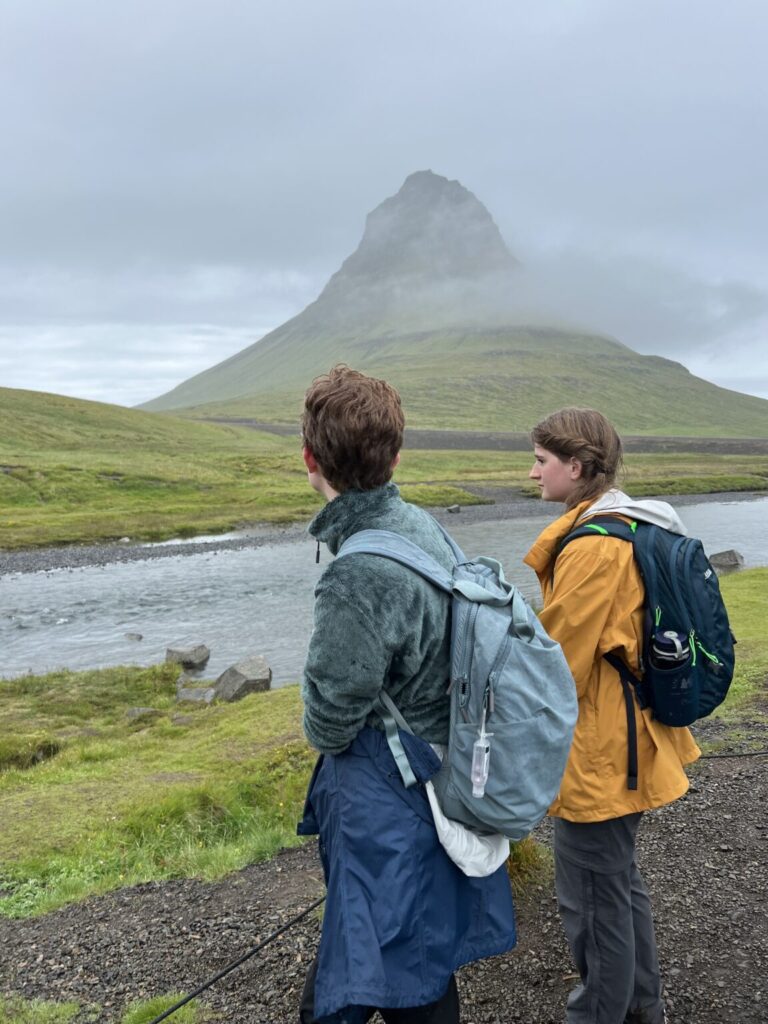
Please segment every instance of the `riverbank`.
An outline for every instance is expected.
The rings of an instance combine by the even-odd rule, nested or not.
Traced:
[[[117,432],[98,417],[84,433],[80,421],[65,429],[20,431],[13,420],[0,441],[0,544],[6,552],[72,545],[110,546],[125,536],[135,543],[197,538],[266,524],[305,523],[319,506],[319,497],[308,487],[296,436],[281,436],[240,427],[186,424],[171,417],[148,416],[141,420],[143,434],[123,423]],[[528,480],[531,461],[529,443],[519,437],[509,451],[509,437],[452,431],[445,438],[441,432],[423,432],[416,447],[405,447],[394,477],[406,499],[429,508],[482,501],[482,491],[499,491],[498,501],[516,501],[522,492],[535,493]],[[630,494],[768,491],[768,440],[669,438],[627,447],[625,488]],[[29,447],[33,436],[40,447]]]
[[[160,666],[20,678],[0,688],[0,714],[23,762],[0,761],[0,906],[7,917],[0,917],[0,995],[75,1002],[84,1008],[76,1023],[116,1024],[131,1001],[193,988],[283,924],[322,894],[322,878],[314,844],[278,853],[292,842],[313,757],[302,738],[297,687],[253,695],[239,704],[182,710],[174,703],[176,669]],[[709,754],[746,756],[705,759],[690,769],[692,788],[687,797],[646,817],[640,840],[640,862],[652,892],[673,1024],[763,1024],[767,993],[758,981],[768,969],[768,865],[764,808],[768,792],[768,718],[768,645],[764,631],[768,570],[756,569],[729,576],[721,582],[739,643],[736,679],[723,710],[693,730]],[[558,923],[551,878],[545,872],[519,903],[520,947],[512,954],[463,969],[459,976],[465,1024],[558,1024],[572,969]],[[319,915],[315,913],[210,990],[203,999],[214,1020],[235,1024],[278,1024],[294,1020],[299,989],[319,936]],[[551,841],[546,822],[536,834],[545,848]]]
[[[156,543],[136,543],[129,540],[99,544],[38,547],[7,551],[0,550],[0,575],[78,568],[175,557],[186,557],[207,552],[244,550],[270,544],[289,543],[306,537],[306,521],[283,525],[260,523],[235,535]],[[458,505],[459,512],[449,513],[444,505],[428,509],[449,531],[454,524],[471,525],[478,523],[530,518],[550,511],[555,518],[560,506],[543,504],[537,497],[527,496],[519,489],[474,485],[470,491],[485,503]],[[764,491],[741,491],[658,496],[678,508],[710,502],[748,501],[766,497]]]

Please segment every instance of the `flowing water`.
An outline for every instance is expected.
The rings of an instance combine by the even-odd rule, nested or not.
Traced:
[[[309,538],[257,547],[83,568],[8,575],[0,579],[0,677],[11,678],[28,672],[39,673],[60,668],[79,669],[121,664],[148,665],[163,660],[166,647],[182,641],[204,641],[213,651],[204,676],[212,679],[233,663],[251,654],[263,654],[273,668],[275,686],[299,680],[312,623],[313,588],[329,557],[323,548],[319,565],[315,563],[315,544]],[[700,537],[709,553],[734,547],[743,554],[747,566],[768,566],[768,496],[750,500],[708,501],[679,508],[690,533]],[[542,506],[544,512],[519,519],[462,523],[459,515],[450,524],[451,531],[467,555],[489,554],[503,562],[507,576],[535,603],[539,587],[532,572],[520,561],[537,534],[556,514],[557,508]]]

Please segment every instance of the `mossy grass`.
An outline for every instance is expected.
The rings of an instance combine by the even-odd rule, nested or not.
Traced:
[[[752,714],[754,698],[765,694],[768,689],[768,641],[765,630],[765,612],[768,605],[768,567],[728,574],[720,580],[721,589],[729,614],[732,629],[737,639],[736,652],[736,669],[728,697],[716,714],[724,720],[735,724],[741,719]]]
[[[18,997],[0,997],[0,1024],[76,1024],[94,1024],[102,1018],[101,1007],[95,1005],[83,1006],[75,1002],[62,1003],[35,999],[29,1000]],[[147,1024],[184,997],[176,992],[149,999],[132,1002],[120,1018],[119,1024]],[[206,1012],[197,1001],[193,1000],[173,1014],[174,1024],[204,1024],[215,1019],[210,1012]]]
[[[0,1024],[72,1024],[81,1012],[81,1007],[76,1002],[59,1003],[51,1001],[37,1000],[27,1000],[20,997],[5,997],[0,994]],[[95,1017],[90,1018],[95,1021]]]
[[[184,993],[172,993],[146,1000],[137,1001],[129,1005],[120,1019],[120,1024],[148,1024],[184,997]],[[204,1024],[209,1021],[220,1019],[218,1015],[214,1016],[210,1010],[206,1011],[197,1000],[193,1000],[174,1012],[172,1016],[173,1024]]]
[[[550,850],[530,836],[519,842],[511,844],[510,855],[507,861],[507,868],[515,897],[521,897],[528,893],[534,885],[542,883],[553,875],[554,865],[553,857]]]
[[[25,917],[125,885],[175,877],[217,878],[298,842],[295,831],[315,755],[302,738],[299,687],[289,686],[230,704],[180,711],[174,700],[177,669],[164,665],[146,669],[120,668],[78,673],[64,672],[5,681],[0,689],[0,718],[20,744],[44,734],[60,745],[56,755],[24,767],[8,763],[0,772],[0,817],[7,825],[0,834],[0,914]],[[722,588],[738,643],[736,675],[728,699],[717,714],[734,725],[750,711],[755,695],[764,693],[768,669],[768,643],[764,636],[764,610],[768,597],[768,569],[753,569],[723,578]],[[525,879],[546,868],[528,844],[520,844],[513,855],[512,870]],[[131,721],[125,713],[134,705],[155,707],[153,717]]]
[[[43,730],[61,745],[56,756],[27,768],[8,765],[0,773],[0,816],[11,825],[0,833],[0,868],[4,889],[0,912],[14,916],[41,912],[91,894],[146,880],[185,876],[218,877],[298,842],[294,831],[315,756],[301,736],[299,689],[293,685],[238,702],[179,712],[175,703],[176,668],[165,665],[149,669],[121,668],[79,673],[62,672],[4,682],[0,690],[0,708],[4,722],[21,743]],[[134,705],[155,707],[156,715],[131,721],[126,712]]]

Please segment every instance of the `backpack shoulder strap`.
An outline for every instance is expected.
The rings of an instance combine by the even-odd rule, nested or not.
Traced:
[[[446,592],[453,593],[453,580],[452,573],[444,568],[440,563],[416,544],[400,534],[384,530],[364,530],[354,534],[342,544],[336,556],[338,558],[355,553],[373,554],[389,558],[411,569]]]
[[[634,544],[638,524],[634,522],[630,523],[616,516],[604,515],[597,515],[577,527],[564,537],[560,543],[557,550],[558,555],[569,542],[581,537],[599,535],[616,537]]]
[[[453,593],[453,575],[420,547],[408,539],[392,531],[378,530],[363,530],[353,535],[344,542],[337,553],[336,558],[356,553],[371,554],[389,558],[414,571],[447,593]],[[399,730],[413,732],[388,693],[382,690],[374,708],[383,721],[387,742],[405,787],[409,788],[417,783],[399,735]]]

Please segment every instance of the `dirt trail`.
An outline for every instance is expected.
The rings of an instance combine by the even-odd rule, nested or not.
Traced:
[[[313,843],[211,884],[185,880],[132,887],[31,921],[0,921],[0,991],[50,999],[69,999],[102,1004],[98,1021],[115,1022],[126,1002],[174,990],[190,991],[306,907],[323,892],[321,873]],[[690,769],[692,787],[686,798],[646,816],[641,829],[638,858],[653,898],[670,1024],[766,1024],[768,1015],[768,755],[703,760]],[[464,1024],[561,1024],[566,994],[572,984],[572,966],[559,924],[551,880],[545,880],[518,903],[519,945],[511,954],[464,968],[459,974]],[[300,988],[319,936],[319,915],[316,911],[208,991],[203,999],[227,1024],[281,1024],[295,1021]],[[768,747],[768,701],[762,701],[734,731],[715,721],[700,724],[698,735],[722,743],[720,753]],[[538,829],[538,838],[548,845],[551,831],[547,821]]]

